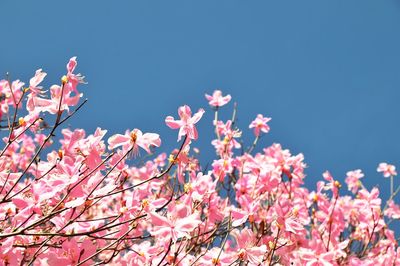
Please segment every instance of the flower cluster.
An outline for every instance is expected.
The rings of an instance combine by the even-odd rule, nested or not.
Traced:
[[[256,146],[260,136],[269,132],[269,119],[260,114],[248,126],[254,131],[255,141],[248,146],[242,139],[242,132],[236,125],[236,109],[231,120],[220,121],[217,114],[231,99],[231,95],[223,96],[221,90],[205,96],[215,114],[214,124],[216,136],[212,142],[216,155],[202,163],[197,156],[199,151],[190,147],[200,137],[196,128],[204,113],[203,108],[192,115],[191,108],[185,105],[178,108],[179,120],[167,115],[165,120],[167,127],[178,130],[178,147],[169,153],[154,153],[161,144],[160,136],[155,133],[144,133],[139,129],[128,130],[124,133],[106,137],[107,131],[100,128],[90,134],[81,129],[62,129],[62,125],[84,105],[78,85],[83,82],[83,76],[74,73],[77,63],[76,58],[71,58],[59,84],[51,86],[49,92],[40,85],[47,74],[39,69],[26,87],[22,81],[0,80],[0,112],[3,146],[0,153],[0,265],[211,265],[400,265],[400,251],[395,233],[390,227],[391,221],[400,219],[400,207],[395,201],[397,188],[386,202],[380,198],[378,188],[367,189],[361,182],[364,175],[360,169],[348,172],[345,181],[347,188],[327,171],[313,190],[304,186],[306,164],[302,154],[294,154],[276,143],[262,149]],[[377,170],[392,179],[397,174],[393,165],[381,163]],[[149,155],[142,160],[137,160],[141,150]],[[61,139],[54,139],[57,131],[61,131]],[[205,166],[211,160],[210,168]]]

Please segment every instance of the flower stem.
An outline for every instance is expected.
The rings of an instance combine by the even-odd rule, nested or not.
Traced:
[[[394,179],[392,174],[390,177],[390,195],[393,195],[394,191]]]

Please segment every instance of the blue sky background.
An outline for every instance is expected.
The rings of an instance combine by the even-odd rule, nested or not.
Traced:
[[[166,115],[177,116],[177,107],[187,103],[194,111],[203,106],[208,112],[199,124],[201,140],[195,145],[202,149],[204,158],[211,154],[212,114],[203,95],[219,88],[232,95],[238,103],[239,123],[249,144],[252,140],[252,132],[247,129],[250,122],[258,113],[272,117],[271,132],[260,142],[263,147],[277,141],[294,153],[303,152],[309,166],[306,171],[309,185],[320,179],[325,170],[331,171],[335,177],[343,181],[346,171],[361,168],[365,173],[368,187],[378,184],[387,196],[390,183],[375,171],[379,162],[386,161],[400,167],[400,128],[399,124],[400,104],[400,0],[378,1],[374,0],[254,1],[71,1],[22,1],[2,0],[0,4],[2,37],[0,44],[0,73],[11,72],[11,77],[28,81],[37,68],[43,68],[49,75],[44,85],[56,84],[65,71],[65,65],[71,56],[78,56],[78,71],[84,74],[88,83],[80,88],[89,100],[82,112],[69,122],[72,128],[84,128],[90,133],[98,126],[109,130],[109,135],[137,127],[148,132],[158,132],[164,141],[161,150],[169,151],[176,143],[177,132],[166,128],[164,121]],[[233,104],[229,103],[222,118],[230,117]]]

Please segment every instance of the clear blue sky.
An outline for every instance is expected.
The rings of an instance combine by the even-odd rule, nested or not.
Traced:
[[[1,16],[0,73],[10,72],[13,78],[19,78],[27,82],[37,68],[42,68],[49,73],[46,86],[58,82],[70,57],[77,55],[79,62],[78,71],[85,74],[88,84],[80,88],[90,101],[78,116],[70,121],[71,128],[83,127],[91,132],[98,126],[108,129],[110,133],[123,132],[127,128],[137,127],[149,132],[159,132],[163,141],[162,150],[170,150],[176,142],[176,131],[172,131],[164,125],[165,115],[176,115],[177,106],[188,103],[194,110],[204,106],[208,112],[200,124],[200,139],[197,145],[207,154],[210,150],[212,112],[208,108],[203,94],[219,88],[233,96],[239,107],[239,124],[247,135],[252,136],[246,127],[258,113],[273,117],[270,134],[260,142],[263,146],[278,142],[295,153],[303,152],[309,167],[306,171],[310,182],[320,179],[323,171],[330,170],[336,178],[343,180],[347,171],[359,168],[364,170],[368,187],[378,183],[387,193],[389,185],[375,170],[379,162],[384,161],[400,166],[400,2],[396,0],[378,1],[374,0],[254,1],[74,1],[26,1],[2,0],[0,4]],[[231,103],[225,110],[227,118],[232,107]]]

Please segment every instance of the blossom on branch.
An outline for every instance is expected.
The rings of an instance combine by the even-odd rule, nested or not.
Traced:
[[[383,172],[383,176],[386,177],[395,176],[397,175],[396,168],[394,165],[388,164],[384,162],[383,162],[381,163],[380,163],[377,169],[378,172]]]
[[[203,115],[205,111],[203,109],[199,109],[197,113],[195,113],[192,117],[192,113],[190,107],[186,105],[179,107],[178,112],[180,119],[181,120],[176,120],[171,116],[167,116],[165,120],[165,123],[172,129],[179,129],[178,137],[178,141],[180,141],[182,136],[183,136],[187,135],[189,139],[191,139],[196,140],[198,137],[198,133],[195,124],[200,120]]]
[[[207,94],[205,94],[206,99],[209,101],[209,105],[212,106],[217,107],[217,108],[227,104],[231,99],[231,95],[222,96],[222,92],[219,90],[215,90],[212,96]]]
[[[150,147],[153,146],[159,147],[161,144],[161,140],[158,134],[154,133],[143,133],[139,129],[135,129],[131,131],[126,131],[125,135],[118,134],[114,135],[108,139],[109,149],[113,149],[117,147],[122,146],[123,151],[126,152],[132,148],[133,154],[137,155],[139,151],[139,147],[143,148],[146,152],[151,153]]]
[[[260,134],[260,131],[266,133],[268,133],[270,129],[269,125],[266,123],[268,122],[272,119],[271,118],[265,117],[262,116],[264,115],[258,114],[256,118],[251,123],[249,126],[249,128],[254,128],[254,133],[257,138]]]

